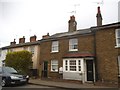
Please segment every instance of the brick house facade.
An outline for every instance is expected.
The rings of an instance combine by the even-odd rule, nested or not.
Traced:
[[[102,16],[100,11],[100,7],[98,7],[97,20],[97,25],[98,26],[80,30],[75,30],[77,24],[74,16],[71,16],[69,21],[68,22],[69,26],[73,25],[73,27],[69,27],[68,32],[58,33],[51,36],[47,35],[47,37],[39,41],[41,41],[40,48],[41,48],[40,55],[40,57],[41,77],[54,78],[60,78],[72,80],[78,80],[83,82],[97,82],[114,84],[118,84],[119,80],[120,68],[119,56],[120,52],[119,48],[120,44],[119,45],[115,44],[118,42],[119,44],[119,36],[117,39],[116,35],[119,35],[120,32],[116,33],[116,30],[120,28],[120,24],[119,22],[105,25],[102,25]]]
[[[119,55],[120,50],[118,45],[117,42],[117,36],[116,38],[117,32],[116,34],[117,29],[120,29],[120,23],[114,23],[112,24],[104,25],[100,27],[96,27],[92,28],[95,33],[95,42],[94,40],[96,47],[96,59],[97,63],[95,64],[97,64],[98,80],[104,83],[104,82],[106,83],[110,82],[108,83],[114,83],[114,84],[118,83],[119,79],[118,80],[119,76],[119,66],[118,57],[120,54]]]
[[[16,44],[15,42],[11,42],[11,45],[4,48],[12,49],[19,48],[26,49],[23,47],[27,47],[36,45],[37,47],[37,51],[35,52],[37,59],[36,58],[37,63],[36,64],[39,70],[39,73],[40,77],[49,78],[60,78],[70,80],[76,80],[84,82],[96,82],[105,83],[118,84],[120,76],[120,26],[120,22],[104,25],[102,25],[102,16],[100,11],[100,7],[98,7],[98,11],[96,16],[97,18],[97,26],[95,27],[89,27],[91,28],[77,30],[77,23],[74,16],[71,16],[69,21],[68,22],[68,32],[58,33],[50,36],[49,33],[46,35],[44,35],[42,39],[38,41],[33,41],[37,39],[35,38],[29,40],[33,40],[28,43],[25,43],[24,38],[23,40],[19,40],[23,43]]]

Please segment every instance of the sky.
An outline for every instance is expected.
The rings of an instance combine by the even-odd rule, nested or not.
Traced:
[[[19,41],[19,38],[22,38],[24,35],[26,39],[26,42],[30,42],[29,41],[30,36],[36,35],[38,40],[42,39],[42,36],[47,34],[48,32],[51,36],[52,35],[56,33],[67,32],[68,30],[68,20],[69,20],[71,15],[74,15],[76,19],[77,23],[77,28],[78,30],[81,29],[89,28],[93,26],[96,26],[96,19],[97,7],[100,6],[101,8],[101,12],[103,19],[103,25],[113,23],[118,22],[118,3],[120,0],[0,0],[0,47],[6,46],[10,45],[10,41],[11,43],[15,38],[16,40],[17,45]]]

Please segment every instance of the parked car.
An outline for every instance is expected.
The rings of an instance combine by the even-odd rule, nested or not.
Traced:
[[[0,76],[2,80],[1,84],[3,87],[6,86],[14,84],[24,84],[28,83],[29,80],[29,76],[27,75],[22,75],[18,73],[15,69],[11,67],[6,67],[4,66],[0,68]]]

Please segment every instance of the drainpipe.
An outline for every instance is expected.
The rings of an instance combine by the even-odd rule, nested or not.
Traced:
[[[93,36],[94,38],[93,43],[94,55],[95,55],[94,58],[95,70],[95,77],[93,82],[97,81],[98,79],[98,67],[97,62],[97,58],[96,54],[97,56],[96,51],[96,30],[94,30],[91,28],[92,33],[93,31]]]

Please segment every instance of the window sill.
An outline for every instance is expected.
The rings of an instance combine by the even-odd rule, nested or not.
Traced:
[[[115,48],[120,48],[120,45],[116,45]]]
[[[57,73],[59,71],[50,71],[53,73]]]
[[[60,51],[53,51],[50,53],[58,53]]]
[[[68,50],[71,51],[78,51],[78,49],[70,49],[72,50]]]

